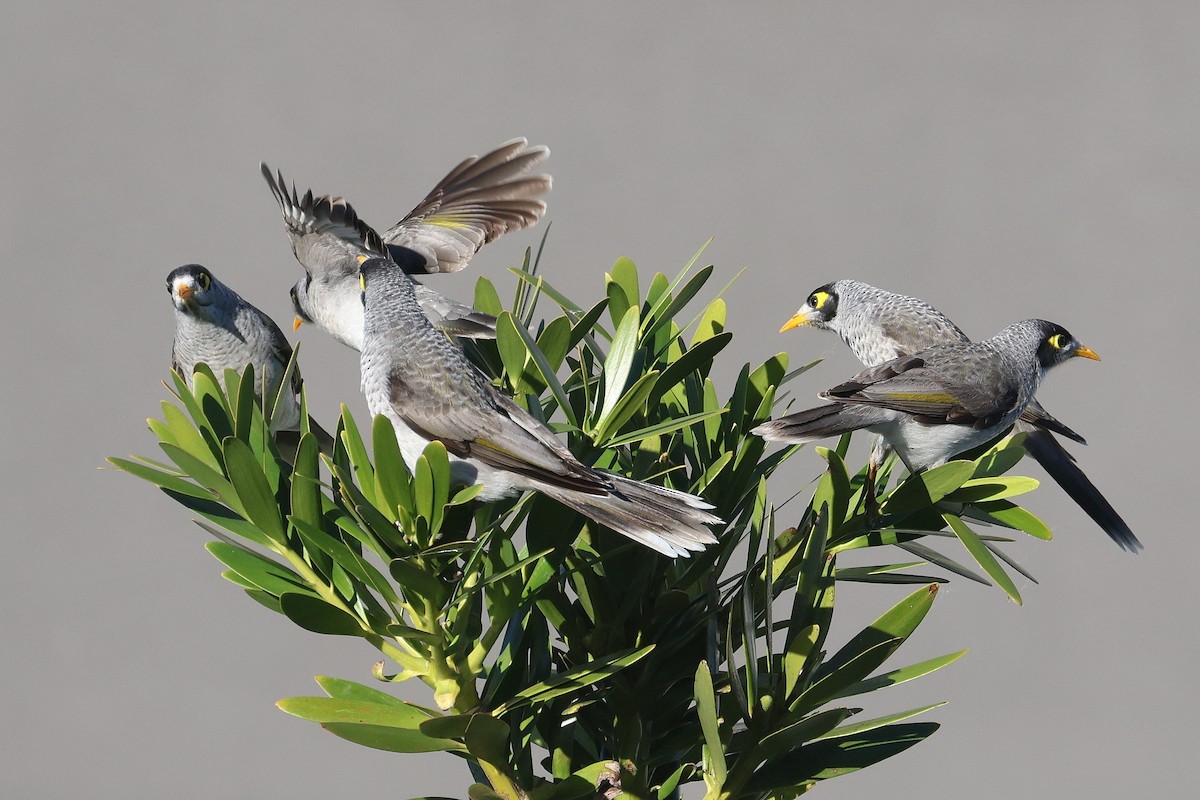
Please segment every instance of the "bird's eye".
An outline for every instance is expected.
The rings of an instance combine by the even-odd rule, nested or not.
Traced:
[[[165,285],[168,292],[168,294],[173,294],[171,281],[167,281]]]
[[[1063,350],[1069,343],[1069,338],[1060,333],[1055,333],[1046,340],[1050,347],[1056,350]]]
[[[200,272],[198,275],[198,283],[201,289],[206,291],[210,288],[211,282],[211,276],[206,272]]]

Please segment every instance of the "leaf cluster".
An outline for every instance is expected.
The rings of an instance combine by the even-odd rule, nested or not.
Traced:
[[[538,495],[485,505],[474,501],[480,487],[452,486],[446,449],[433,442],[411,469],[403,462],[392,426],[381,416],[362,430],[343,406],[333,453],[324,455],[306,426],[294,451],[279,446],[254,392],[254,370],[217,376],[201,364],[189,385],[176,374],[160,418],[148,421],[169,463],[145,458],[109,459],[115,466],[151,482],[197,517],[227,578],[264,606],[315,633],[359,637],[384,655],[372,672],[380,685],[417,678],[432,690],[429,707],[400,700],[383,689],[327,677],[317,679],[326,696],[283,699],[279,707],[360,745],[404,753],[446,751],[464,759],[475,777],[469,796],[562,800],[615,792],[667,800],[685,783],[702,781],[710,798],[792,797],[823,780],[874,764],[928,737],[938,726],[907,721],[938,704],[867,720],[843,702],[926,674],[957,660],[961,652],[877,673],[923,620],[946,577],[912,572],[926,566],[999,586],[1019,603],[997,536],[975,532],[967,520],[1050,538],[1048,528],[1010,499],[1037,486],[1033,479],[1003,476],[1022,456],[1019,437],[902,482],[880,498],[879,515],[864,511],[864,472],[851,475],[844,462],[848,436],[834,449],[817,448],[826,465],[806,506],[779,532],[768,489],[771,476],[799,447],[773,450],[747,432],[773,415],[780,389],[817,362],[792,369],[784,352],[740,369],[730,392],[721,392],[711,373],[731,339],[721,292],[695,305],[714,268],[694,269],[699,252],[672,280],[657,272],[644,284],[634,263],[621,258],[605,276],[603,298],[579,305],[545,279],[528,253],[511,307],[505,310],[491,281],[478,280],[475,307],[499,317],[497,340],[465,345],[476,364],[527,409],[559,431],[578,458],[603,469],[704,496],[725,522],[716,545],[690,559],[666,560]],[[838,582],[916,583],[919,587],[831,655],[825,652]],[[916,561],[842,567],[843,553],[897,545]],[[961,543],[983,575],[924,543],[937,537]],[[537,319],[538,304],[555,306],[550,320]]]

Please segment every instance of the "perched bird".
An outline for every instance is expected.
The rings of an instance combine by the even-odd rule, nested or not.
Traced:
[[[551,190],[551,176],[526,174],[550,154],[545,146],[529,147],[526,140],[518,137],[481,156],[467,158],[445,176],[411,212],[381,236],[362,220],[343,197],[299,195],[293,184],[290,193],[282,174],[261,164],[262,173],[280,207],[295,256],[307,275],[290,292],[297,315],[295,326],[312,321],[342,343],[361,351],[362,315],[359,287],[359,259],[376,256],[388,258],[410,275],[461,271],[482,246],[508,232],[534,225],[544,213],[547,205],[537,197]],[[495,318],[443,296],[415,280],[411,282],[418,304],[438,329],[451,335],[469,338],[495,338]]]
[[[832,331],[838,334],[864,365],[869,367],[937,345],[969,341],[968,336],[945,315],[923,300],[890,292],[859,281],[839,280],[820,287],[812,292],[794,316],[781,328],[781,332],[800,326]],[[1050,415],[1034,400],[1017,421],[1016,430],[1027,433],[1024,447],[1081,508],[1123,549],[1136,553],[1142,545],[1125,522],[1050,432],[1054,432],[1086,445],[1084,439]],[[880,465],[887,451],[877,446],[872,452],[871,473]]]
[[[466,359],[459,347],[436,331],[418,306],[409,276],[381,257],[364,261],[361,268],[361,296],[365,319],[361,354],[362,386],[371,414],[383,414],[392,422],[405,461],[412,467],[429,441],[441,441],[450,453],[452,477],[456,482],[484,484],[480,499],[488,501],[534,489],[642,544],[668,556],[683,556],[717,541],[706,525],[721,524],[708,503],[690,494],[621,477],[588,466],[578,461],[547,427],[499,391]]]
[[[280,388],[293,351],[282,331],[272,319],[213,276],[211,272],[201,265],[190,264],[171,270],[165,282],[175,310],[176,332],[172,347],[172,366],[191,388],[196,363],[205,362],[218,377],[228,368],[240,373],[250,364],[254,366],[258,397],[266,397],[265,409],[268,414],[275,405],[270,427],[274,434],[296,433],[300,427],[300,407],[298,395],[302,384],[299,368],[292,369],[289,386]],[[310,420],[311,429],[324,448],[332,444],[332,437]]]
[[[937,345],[866,369],[839,385],[818,395],[832,403],[764,423],[753,431],[765,439],[798,443],[834,436],[865,428],[882,435],[913,473],[941,465],[960,453],[992,440],[1012,425],[1034,397],[1046,370],[1074,356],[1099,360],[1097,355],[1059,325],[1041,320],[1026,320],[1009,325],[988,340]]]

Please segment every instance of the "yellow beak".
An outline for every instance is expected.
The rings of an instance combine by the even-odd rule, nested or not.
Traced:
[[[1090,348],[1085,346],[1080,346],[1074,353],[1074,357],[1082,357],[1098,361],[1101,360],[1097,353]]]
[[[303,319],[298,315],[294,317],[293,328],[294,331],[299,329],[303,323]]]
[[[789,319],[779,330],[780,334],[797,327],[807,325],[808,321],[808,312],[804,311],[799,311]]]

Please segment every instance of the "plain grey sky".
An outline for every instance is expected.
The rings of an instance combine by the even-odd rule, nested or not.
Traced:
[[[290,319],[287,289],[299,274],[257,163],[263,159],[316,191],[345,194],[374,225],[390,226],[460,159],[520,134],[552,148],[547,275],[580,297],[600,296],[603,273],[619,255],[672,275],[710,235],[718,284],[749,267],[728,297],[735,346],[722,374],[786,348],[796,361],[827,357],[796,389],[814,394],[857,369],[832,335],[775,332],[815,285],[849,276],[929,299],[976,337],[1031,315],[1060,321],[1105,358],[1056,370],[1040,399],[1092,443],[1075,454],[1147,546],[1137,558],[1121,552],[1049,482],[1028,504],[1057,531],[1054,543],[1022,541],[1011,549],[1041,582],[1021,581],[1024,608],[994,590],[955,580],[897,664],[969,647],[971,654],[948,670],[866,700],[871,716],[945,699],[935,737],[884,765],[822,785],[820,797],[1181,797],[1194,790],[1197,628],[1192,587],[1200,546],[1184,509],[1193,505],[1196,401],[1194,314],[1200,248],[1200,8],[1191,3],[604,3],[590,11],[565,3],[208,3],[35,3],[10,6],[0,29],[0,218],[4,255],[2,305],[5,577],[0,583],[0,796],[30,798],[465,796],[466,770],[450,756],[399,756],[358,748],[273,708],[279,697],[318,693],[313,674],[367,681],[376,653],[358,641],[307,634],[257,606],[224,580],[185,511],[136,479],[96,469],[105,456],[156,452],[143,420],[159,412],[173,323],[162,280],[173,266],[199,261],[280,322]],[[314,412],[331,423],[341,400],[361,412],[356,355],[312,329],[299,334]],[[463,274],[436,281],[439,289],[469,300],[477,273],[511,288],[510,266],[541,236],[541,228],[490,244]],[[902,595],[893,587],[847,586],[834,639],[843,640]],[[817,473],[819,459],[800,453],[797,481]]]

